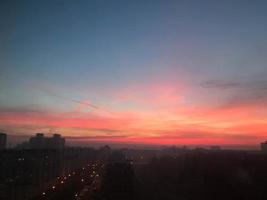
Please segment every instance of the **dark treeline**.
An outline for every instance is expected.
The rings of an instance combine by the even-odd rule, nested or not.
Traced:
[[[223,152],[193,152],[187,153],[177,156],[164,156],[152,159],[146,164],[143,163],[139,164],[137,163],[131,166],[126,163],[108,165],[106,171],[106,176],[103,177],[103,182],[102,199],[107,199],[111,200],[116,199],[161,200],[197,200],[201,199],[206,200],[232,200],[250,200],[267,199],[267,156],[263,154],[248,153],[242,152]]]

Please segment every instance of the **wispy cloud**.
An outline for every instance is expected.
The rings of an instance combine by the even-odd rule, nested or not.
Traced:
[[[231,90],[232,94],[231,92],[226,98],[225,102],[223,102],[223,106],[227,107],[250,106],[258,106],[262,107],[263,103],[265,106],[267,103],[267,80],[255,80],[247,81],[249,80],[239,81],[227,81],[217,80],[213,80],[211,81],[207,81],[202,83],[201,85],[202,87],[207,89],[222,90]]]
[[[61,99],[65,101],[67,101],[78,104],[85,106],[87,106],[94,109],[101,109],[100,107],[88,102],[76,100],[76,99],[69,98],[59,94],[58,93],[43,87],[42,88],[38,88],[38,90],[39,90],[47,95]]]
[[[221,90],[230,89],[235,89],[239,87],[240,87],[240,83],[239,82],[231,81],[214,80],[211,80],[201,83],[201,86],[205,88],[218,89],[223,89]]]

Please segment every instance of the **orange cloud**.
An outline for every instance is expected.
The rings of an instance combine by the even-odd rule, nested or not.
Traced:
[[[100,105],[101,109],[94,109],[87,113],[84,109],[90,101],[78,101],[85,102],[80,104],[75,109],[68,112],[55,112],[49,113],[48,111],[32,112],[26,109],[22,110],[0,111],[0,125],[3,127],[13,127],[13,132],[20,130],[25,131],[29,126],[29,131],[33,132],[48,130],[52,128],[65,135],[78,137],[84,140],[90,140],[108,142],[139,143],[146,144],[221,144],[247,144],[258,143],[267,137],[266,127],[267,123],[267,115],[262,106],[254,102],[232,106],[213,107],[209,105],[197,104],[192,105],[188,99],[187,94],[190,88],[178,87],[173,87],[172,85],[164,84],[162,85],[129,87],[118,92],[114,92],[114,95],[107,98],[102,102],[108,102],[106,106]]]

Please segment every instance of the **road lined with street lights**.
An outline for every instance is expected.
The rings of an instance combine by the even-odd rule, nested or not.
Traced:
[[[88,199],[98,190],[100,186],[100,182],[101,172],[105,165],[95,162],[87,165],[78,170],[68,174],[62,177],[58,177],[54,184],[45,190],[40,194],[31,200],[56,200],[60,199],[69,200],[83,200]]]

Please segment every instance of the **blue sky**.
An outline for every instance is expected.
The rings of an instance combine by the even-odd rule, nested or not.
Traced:
[[[262,104],[267,98],[265,94],[267,65],[267,38],[267,5],[266,1],[123,1],[0,1],[0,23],[1,27],[0,40],[0,108],[6,112],[7,108],[13,112],[19,112],[36,110],[44,112],[72,112],[77,106],[74,101],[89,102],[114,112],[134,112],[139,108],[152,110],[147,94],[153,92],[149,97],[159,98],[162,89],[156,90],[155,88],[167,88],[162,92],[171,91],[174,95],[183,97],[183,107],[200,107],[204,110],[232,105]],[[125,100],[125,93],[133,99],[121,102],[121,95]],[[144,104],[140,105],[140,99],[148,101]],[[2,126],[6,127],[6,122],[2,122]],[[10,126],[2,130],[11,130]]]

